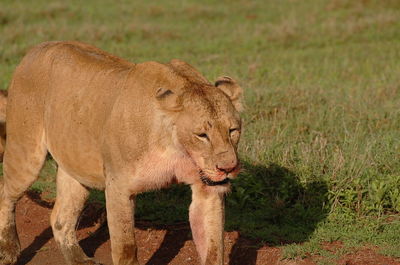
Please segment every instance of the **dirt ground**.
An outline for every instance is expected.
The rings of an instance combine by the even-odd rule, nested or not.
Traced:
[[[53,238],[49,220],[52,204],[42,200],[35,194],[30,193],[22,198],[17,206],[17,224],[22,250],[18,265],[49,265],[65,264]],[[136,222],[136,236],[138,244],[138,254],[140,263],[148,265],[178,264],[192,265],[199,264],[194,244],[191,238],[189,225],[185,223],[166,227],[156,227],[146,222]],[[320,257],[314,256],[300,260],[282,260],[280,248],[266,246],[254,247],[257,243],[244,238],[237,232],[226,232],[225,237],[225,264],[234,265],[307,265],[316,264]],[[97,205],[90,205],[85,210],[79,222],[78,236],[82,247],[89,256],[93,256],[104,265],[111,265],[110,243],[107,228],[101,225],[104,214],[101,208]],[[365,248],[342,257],[335,263],[342,265],[400,265],[400,261],[380,255],[372,248]],[[341,245],[337,243],[325,244],[324,248],[334,251]]]

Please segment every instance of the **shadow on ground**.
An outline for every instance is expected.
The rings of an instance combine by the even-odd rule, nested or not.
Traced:
[[[306,241],[314,231],[318,223],[327,218],[327,200],[328,188],[325,181],[314,181],[307,183],[301,183],[297,175],[286,168],[276,164],[271,164],[267,166],[245,162],[243,172],[233,183],[232,193],[227,197],[226,210],[226,230],[238,230],[240,235],[230,254],[230,265],[237,264],[256,264],[257,246],[266,243],[270,246],[279,246],[291,243],[300,243]]]
[[[305,183],[301,183],[299,179],[294,173],[287,169],[276,164],[272,164],[267,167],[260,165],[255,165],[248,163],[244,163],[245,168],[241,176],[234,181],[232,192],[227,198],[227,230],[239,230],[242,234],[255,239],[257,238],[275,245],[279,245],[289,243],[298,243],[307,240],[319,222],[326,218],[327,214],[327,195],[328,191],[327,184],[322,181],[314,181]]]
[[[301,183],[298,177],[288,169],[275,164],[264,166],[245,162],[243,173],[233,182],[232,191],[226,199],[226,230],[230,231],[235,230],[239,231],[239,237],[233,246],[229,255],[230,265],[246,264],[251,265],[256,264],[257,250],[265,243],[271,246],[283,245],[289,243],[298,243],[306,241],[313,232],[319,222],[327,217],[327,184],[321,180],[307,183]],[[160,248],[156,251],[146,265],[167,264],[174,259],[187,240],[191,239],[190,229],[187,220],[188,213],[187,209],[190,203],[190,188],[183,186],[177,185],[169,189],[156,192],[146,193],[138,197],[136,216],[137,221],[136,226],[140,229],[162,229],[167,231]],[[97,248],[109,239],[107,228],[103,225],[94,233],[80,241],[80,245],[89,256],[93,256]],[[18,265],[27,264],[41,247],[53,237],[49,227],[40,234],[32,244],[23,251]],[[96,207],[87,206],[80,221],[80,228],[87,227],[98,221],[104,213],[104,207],[97,203]],[[34,201],[44,207],[51,208],[52,204],[42,200],[35,192],[27,195]]]

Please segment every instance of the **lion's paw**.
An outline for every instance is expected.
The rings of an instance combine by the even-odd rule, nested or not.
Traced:
[[[19,255],[20,253],[20,246],[17,242],[13,241],[9,242],[0,241],[0,265],[12,265],[16,263]]]

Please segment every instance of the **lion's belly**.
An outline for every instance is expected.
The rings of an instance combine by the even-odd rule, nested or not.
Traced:
[[[103,171],[103,162],[99,151],[92,145],[88,144],[89,140],[85,141],[84,137],[78,139],[78,136],[70,136],[67,142],[62,140],[63,136],[59,136],[59,138],[48,138],[48,144],[49,150],[59,167],[63,168],[64,171],[84,185],[88,187],[100,189],[104,189],[105,185],[105,179]]]

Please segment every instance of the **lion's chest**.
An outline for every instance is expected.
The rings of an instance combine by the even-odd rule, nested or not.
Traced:
[[[144,192],[145,191],[162,188],[176,182],[181,183],[191,184],[198,180],[199,180],[198,170],[196,166],[190,158],[167,149],[166,151],[156,151],[150,152],[137,161],[135,167],[135,171],[130,181],[130,185],[132,193]]]

